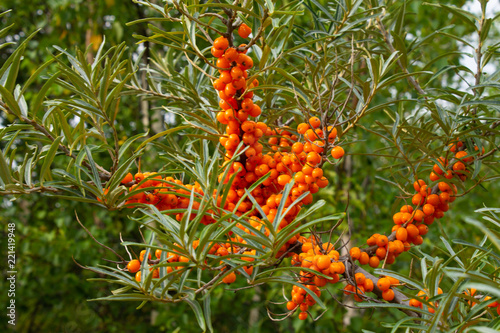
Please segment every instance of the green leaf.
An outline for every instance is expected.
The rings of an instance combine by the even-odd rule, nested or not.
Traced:
[[[192,300],[186,297],[185,301],[190,305],[193,310],[197,320],[198,324],[202,330],[202,331],[206,331],[207,327],[206,326],[206,322],[204,314],[202,309],[200,305],[196,300]]]
[[[53,142],[51,146],[47,152],[44,158],[44,160],[40,173],[40,184],[43,185],[44,180],[47,173],[50,169],[50,167],[55,156],[59,148],[59,145],[62,139],[62,137],[57,137]]]

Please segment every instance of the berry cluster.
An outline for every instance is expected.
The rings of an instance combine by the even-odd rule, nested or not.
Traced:
[[[305,268],[309,270],[300,271],[299,276],[299,282],[304,285],[303,289],[295,285],[292,290],[291,300],[287,302],[287,309],[292,312],[300,308],[299,318],[304,321],[308,316],[307,312],[308,308],[316,303],[311,295],[306,295],[305,287],[318,296],[322,295],[319,288],[326,286],[327,283],[337,283],[340,279],[339,275],[345,273],[345,266],[343,262],[339,261],[339,252],[335,250],[333,244],[329,243],[318,244],[315,237],[306,238],[301,236],[297,241],[302,242],[301,253],[293,255],[291,262],[293,266]],[[331,278],[331,279],[326,278],[314,273],[315,271]]]
[[[295,219],[302,206],[312,202],[314,193],[329,184],[323,173],[322,164],[327,160],[326,153],[330,150],[334,159],[341,159],[345,152],[337,143],[337,128],[311,116],[306,123],[300,123],[295,131],[291,129],[272,129],[267,124],[256,119],[262,112],[260,106],[253,101],[254,95],[252,89],[260,85],[257,79],[249,80],[249,71],[253,66],[253,59],[247,55],[245,44],[233,48],[228,38],[222,36],[215,39],[211,52],[216,59],[219,77],[212,82],[220,98],[219,105],[221,109],[216,116],[217,121],[225,127],[219,141],[225,151],[223,167],[218,179],[220,183],[228,184],[226,199],[222,205],[221,194],[213,193],[214,197],[224,210],[232,212],[236,215],[247,217],[251,226],[269,236],[269,232],[262,219],[274,222],[281,203],[285,208],[285,216],[279,216],[278,232]],[[163,178],[155,173],[139,173],[135,175],[128,174],[121,183],[131,185],[130,192],[134,192],[126,203],[131,206],[139,203],[152,204],[162,211],[189,207],[189,194],[193,191],[203,197],[203,192],[199,184],[189,185],[170,177]],[[337,282],[345,269],[337,251],[316,245],[315,241],[307,240],[297,232],[278,252],[277,257],[287,254],[291,245],[301,241],[304,253],[295,256],[296,264],[311,269],[312,262],[317,270],[331,277],[333,282]],[[240,259],[252,262],[256,251],[246,251],[234,243],[246,244],[242,237],[231,233],[227,244],[213,243],[208,253],[223,257],[241,255]],[[304,271],[300,279],[316,292],[317,288],[326,285],[327,279]],[[189,259],[169,251],[167,262],[189,261]],[[243,23],[238,30],[240,37],[247,38],[252,30]],[[139,274],[140,261],[132,260],[128,270]],[[223,283],[233,283],[236,278],[235,272],[231,272],[223,277]],[[245,191],[253,185],[251,195],[261,209],[257,209]],[[209,224],[215,221],[211,216],[204,216],[202,223]],[[237,227],[251,235],[251,230],[238,223]],[[293,182],[288,195],[284,196],[284,187]],[[242,268],[250,275],[254,268],[250,265]],[[183,219],[183,213],[177,213],[177,220]],[[265,145],[260,142],[264,136],[268,139]],[[193,208],[198,209],[199,203],[195,202]],[[176,269],[169,266],[168,273]]]
[[[452,164],[443,157],[439,157],[439,164],[435,164],[430,175],[430,180],[437,183],[431,189],[424,180],[419,179],[413,183],[415,192],[412,197],[410,205],[403,205],[398,212],[393,215],[394,226],[392,230],[392,234],[388,237],[384,235],[374,234],[366,242],[368,247],[364,249],[353,247],[350,251],[351,259],[358,260],[361,265],[369,264],[372,268],[378,267],[381,261],[391,265],[397,256],[410,249],[412,245],[420,245],[423,241],[423,236],[429,232],[429,225],[433,224],[434,220],[442,218],[449,209],[449,204],[453,202],[456,198],[457,189],[455,185],[445,181],[457,177],[463,182],[470,172],[466,167],[475,159],[465,151],[465,144],[460,141],[450,146],[450,152],[456,153]],[[477,145],[473,148],[478,151]]]

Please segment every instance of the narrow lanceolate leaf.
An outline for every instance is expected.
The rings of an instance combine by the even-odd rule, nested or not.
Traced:
[[[9,166],[1,150],[0,151],[0,178],[5,185],[10,184],[12,180],[12,179]]]
[[[87,147],[89,146],[85,145],[85,149],[89,163],[91,167],[93,176],[93,180],[99,190],[100,193],[103,193],[103,190],[97,167],[92,157],[92,155],[91,150]]]
[[[47,173],[50,169],[50,167],[59,147],[59,144],[62,139],[62,137],[57,137],[52,144],[50,148],[47,152],[44,159],[40,174],[40,184],[43,185],[43,182]]]
[[[203,332],[206,331],[207,327],[206,326],[205,317],[200,305],[196,300],[186,299],[186,302],[190,305],[193,310],[199,325]]]
[[[8,109],[4,111],[7,112],[11,112],[20,118],[21,114],[21,110],[19,106],[11,92],[1,85],[0,86],[0,94],[1,98],[6,105]]]

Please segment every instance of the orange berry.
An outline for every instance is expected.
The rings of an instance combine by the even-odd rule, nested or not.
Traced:
[[[304,135],[309,128],[310,130],[310,126],[308,124],[304,123],[300,123],[297,127],[297,129],[298,133]]]
[[[438,206],[440,203],[439,196],[436,194],[432,194],[427,197],[427,204],[429,204],[433,206]]]
[[[388,240],[387,236],[383,235],[379,237],[378,237],[376,241],[377,246],[382,247],[386,246],[388,244]]]
[[[421,235],[422,236],[427,234],[429,230],[428,226],[424,224],[420,224],[419,226],[418,224],[419,235]]]
[[[145,257],[146,250],[142,250],[140,253],[140,261],[142,262],[144,259],[144,255]],[[149,260],[151,260],[151,254],[150,252],[148,256]]]
[[[284,186],[288,183],[290,182],[291,178],[291,176],[287,175],[280,175],[278,178],[278,184],[282,186]]]
[[[219,50],[225,50],[228,48],[229,44],[228,39],[222,36],[214,40],[214,47]]]
[[[362,265],[365,265],[369,263],[369,257],[368,253],[364,252],[362,252],[359,259],[359,263]]]
[[[121,184],[126,184],[131,182],[135,180],[134,179],[133,175],[130,172],[122,179]]]
[[[326,255],[321,255],[317,260],[317,266],[320,270],[324,270],[330,267],[331,262],[329,257]]]
[[[421,179],[418,179],[420,180],[415,181],[413,185],[416,192],[420,192],[422,186],[426,185],[425,181]]]
[[[238,80],[242,78],[243,77],[243,73],[242,69],[236,66],[231,69],[230,73],[233,80]]]
[[[234,48],[229,48],[224,52],[224,56],[230,63],[236,61],[239,55],[236,49]]]
[[[396,239],[402,241],[400,242],[405,242],[407,240],[408,234],[406,228],[402,228],[401,226],[396,232]]]
[[[429,178],[431,181],[435,181],[439,179],[440,177],[436,174],[433,172],[431,172]]]
[[[349,252],[351,257],[353,260],[357,260],[359,259],[361,255],[361,251],[360,251],[359,247],[352,247]]]
[[[135,276],[135,280],[138,282],[141,282],[141,271],[137,271]]]
[[[369,265],[370,267],[374,268],[378,267],[380,263],[380,259],[376,256],[372,256],[371,258],[370,256]]]
[[[127,268],[130,273],[134,273],[138,272],[141,266],[141,264],[138,259],[133,259],[127,264]]]
[[[366,278],[363,273],[356,273],[355,276],[356,283],[359,285],[363,285],[366,279]]]
[[[385,278],[380,278],[377,282],[377,286],[381,291],[385,291],[389,289],[391,285],[391,281],[388,278],[384,277]]]
[[[306,320],[308,315],[307,312],[300,312],[298,318],[301,320]]]
[[[214,47],[211,48],[211,53],[214,57],[219,58],[224,54],[224,50],[220,50]]]
[[[333,148],[331,152],[332,157],[336,159],[339,159],[343,157],[345,152],[343,148],[339,146],[337,146]]]
[[[309,120],[310,125],[314,128],[318,128],[321,124],[321,122],[319,118],[317,117],[311,117]]]
[[[411,224],[408,224],[406,228],[408,235],[411,238],[413,238],[419,235],[419,231],[417,227],[415,225]]]
[[[231,273],[225,276],[222,281],[227,284],[231,284],[231,283],[235,282],[236,278],[236,276],[234,272],[231,272]]]
[[[393,290],[391,289],[387,289],[389,290],[383,291],[382,296],[384,300],[388,301],[392,301],[394,299],[395,295]]]
[[[424,199],[420,193],[416,193],[412,198],[412,204],[416,206],[422,205],[424,203]]]
[[[410,213],[410,215],[413,211],[413,207],[409,205],[403,205],[400,210],[400,212],[405,213]]]
[[[288,301],[287,304],[287,308],[290,312],[291,311],[297,308],[297,304],[292,301]]]
[[[250,35],[252,31],[250,27],[244,23],[243,23],[239,26],[238,31],[238,33],[240,37],[246,39]]]
[[[433,215],[435,211],[435,209],[433,205],[431,204],[425,204],[422,209],[423,209],[424,214],[428,216]]]

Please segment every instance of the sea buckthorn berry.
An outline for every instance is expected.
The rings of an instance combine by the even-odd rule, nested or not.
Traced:
[[[421,235],[422,236],[427,234],[429,230],[429,228],[424,224],[420,224],[419,226],[418,224],[419,235]]]
[[[140,253],[140,261],[142,262],[144,259],[145,253],[146,255],[146,250],[142,250]],[[151,259],[151,253],[149,253],[148,258],[150,261]]]
[[[242,78],[243,76],[243,70],[241,68],[237,67],[233,67],[230,72],[233,80],[238,80]]]
[[[359,263],[362,265],[365,265],[369,263],[369,257],[368,253],[364,252],[362,252],[359,259]]]
[[[420,192],[422,186],[426,185],[425,181],[421,179],[417,179],[419,180],[415,181],[413,185],[416,192]]]
[[[372,280],[370,279],[366,279],[363,285],[365,292],[372,292],[374,288],[374,284]]]
[[[238,31],[238,33],[240,37],[244,39],[248,38],[252,31],[250,27],[244,23],[243,23],[239,26]]]
[[[134,176],[134,180],[135,178],[136,183],[138,183],[145,179],[145,175],[144,174],[139,172],[140,173],[136,173]]]
[[[411,224],[408,224],[406,228],[408,235],[408,237],[413,238],[419,235],[419,231],[417,227],[415,225]]]
[[[132,174],[130,173],[129,173],[122,179],[121,184],[126,184],[131,182],[134,181],[134,178]]]
[[[345,152],[343,148],[339,146],[337,146],[333,148],[331,152],[332,157],[336,159],[339,159],[343,157]]]
[[[298,125],[297,128],[298,133],[304,135],[308,129],[310,129],[309,125],[305,123],[302,123]]]
[[[396,239],[402,241],[400,242],[405,242],[407,240],[408,234],[406,228],[402,228],[402,227],[398,229],[397,228],[396,235]]]
[[[328,135],[328,140],[329,142],[333,142],[335,139],[337,135],[337,130],[336,128],[332,126],[328,126],[327,129],[327,131],[331,132]]]
[[[431,205],[434,206],[438,206],[440,203],[439,196],[436,194],[432,194],[427,197],[426,203]]]
[[[248,98],[245,98],[242,103],[241,105],[242,109],[248,112],[249,111],[254,108],[254,104],[252,100]]]
[[[254,107],[249,111],[248,112],[250,116],[254,117],[258,117],[261,113],[262,112],[260,106],[256,104],[254,104]]]
[[[318,128],[321,124],[321,122],[319,118],[317,117],[311,117],[309,120],[310,125],[314,128]]]
[[[282,186],[284,186],[288,183],[290,182],[291,178],[291,176],[287,175],[280,175],[278,178],[278,184]]]
[[[298,318],[301,320],[306,320],[308,316],[308,313],[306,312],[300,312]]]
[[[329,257],[326,255],[321,255],[317,260],[317,266],[320,270],[324,270],[330,267],[331,262]]]
[[[236,61],[243,70],[249,69],[253,67],[253,62],[252,58],[244,54],[239,54],[238,58]]]
[[[313,151],[317,153],[322,153],[324,150],[324,142],[319,140],[317,140],[313,142],[311,146]]]
[[[300,154],[303,150],[304,146],[301,142],[295,142],[292,146],[292,152],[296,154]]]
[[[360,258],[361,254],[361,252],[359,248],[357,247],[352,247],[349,252],[352,259],[354,260],[358,260]]]
[[[420,193],[416,193],[412,198],[412,204],[416,206],[419,206],[423,204],[424,203],[424,199]]]
[[[135,280],[138,282],[141,282],[141,271],[137,271],[135,276]]]
[[[377,246],[382,247],[386,246],[388,244],[388,240],[387,236],[383,235],[379,237],[378,237],[376,241]]]
[[[314,152],[311,152],[307,154],[307,161],[310,165],[314,166],[320,163],[321,161],[321,157],[318,153]]]
[[[384,300],[388,301],[392,301],[394,299],[395,295],[393,290],[391,289],[387,289],[389,290],[383,291],[382,296]]]
[[[356,273],[355,276],[356,283],[359,285],[363,285],[366,279],[365,275],[362,273]]]
[[[429,204],[425,204],[422,209],[423,209],[424,214],[428,216],[433,215],[435,211],[435,207],[433,205]]]
[[[385,291],[389,289],[391,285],[391,281],[387,278],[383,277],[385,278],[380,278],[377,282],[377,286],[381,291]]]
[[[377,268],[378,267],[380,263],[380,259],[376,256],[371,256],[369,262],[369,266],[373,268]]]
[[[230,73],[230,71],[222,71],[219,78],[223,83],[228,84],[232,82],[232,77]]]
[[[405,213],[410,213],[410,215],[413,211],[413,207],[409,205],[403,205],[400,210],[400,212]]]
[[[231,283],[235,282],[236,278],[236,276],[234,272],[231,272],[231,273],[225,276],[222,281],[227,284],[231,284]]]
[[[462,171],[466,169],[464,163],[460,162],[456,162],[453,166],[453,170],[456,171]]]
[[[290,311],[295,310],[297,308],[297,304],[291,301],[288,301],[287,304],[287,309]]]
[[[308,129],[307,131],[306,129],[305,135],[306,139],[307,139],[312,142],[313,141],[317,139],[318,139],[318,137],[316,133],[313,129]]]
[[[222,71],[229,69],[231,66],[229,62],[224,58],[218,58],[217,63],[216,61],[216,66],[222,69],[219,70]]]
[[[221,36],[214,40],[214,47],[219,50],[225,50],[227,49],[229,45],[229,41],[225,37]]]
[[[435,181],[439,179],[440,177],[436,174],[433,172],[431,172],[429,178],[431,181]]]
[[[450,202],[450,197],[449,193],[445,192],[443,192],[439,194],[439,197],[441,204],[448,204],[446,203]]]
[[[211,53],[214,57],[219,58],[224,54],[224,50],[220,50],[214,47],[211,48]]]
[[[230,62],[230,63],[236,61],[239,55],[236,49],[234,48],[228,48],[224,53],[224,58]]]
[[[140,260],[134,259],[127,264],[127,268],[130,273],[134,273],[138,272],[141,266]]]
[[[319,168],[315,168],[312,173],[312,177],[317,180],[322,178],[323,176],[323,169]]]

